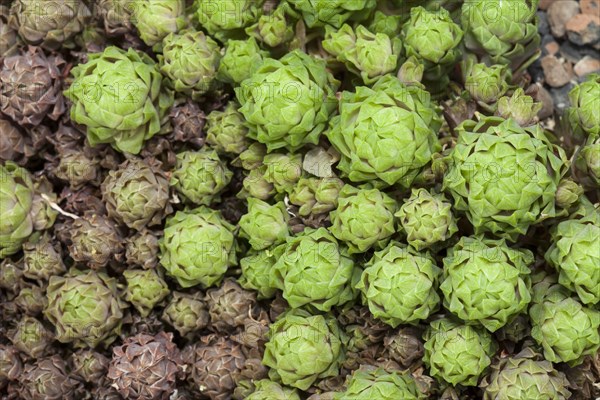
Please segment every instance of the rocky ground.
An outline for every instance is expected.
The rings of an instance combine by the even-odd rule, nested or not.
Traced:
[[[545,104],[540,116],[542,120],[562,113],[569,104],[568,94],[575,84],[583,82],[588,74],[595,72],[600,72],[600,0],[540,0],[538,13],[539,21],[539,30],[542,37],[542,56],[529,69],[533,82],[542,85],[537,98]]]

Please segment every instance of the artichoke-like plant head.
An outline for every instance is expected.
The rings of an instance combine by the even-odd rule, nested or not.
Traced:
[[[595,355],[600,347],[600,313],[597,309],[585,306],[575,299],[567,289],[556,283],[554,277],[550,276],[533,286],[533,304],[528,311],[532,324],[531,336],[543,349],[545,359],[554,363],[565,362],[572,366],[580,364],[586,355]]]
[[[185,288],[197,285],[204,287],[210,287],[220,282],[228,268],[236,263],[234,227],[217,211],[202,206],[196,209],[178,212],[173,216],[167,219],[163,237],[160,241],[160,247],[161,253],[160,262],[170,276],[176,279],[179,284]]]
[[[50,357],[38,359],[35,363],[26,365],[20,378],[19,398],[30,400],[74,400],[79,389],[77,380],[71,377],[67,370],[67,365],[64,359],[58,355],[54,355]]]
[[[105,34],[110,37],[119,36],[132,32],[133,28],[132,27],[131,15],[135,9],[137,0],[100,0],[95,3],[94,11],[99,17],[103,25]]]
[[[214,400],[226,399],[230,397],[232,392],[238,383],[242,378],[242,369],[248,364],[241,345],[231,340],[227,336],[213,335],[209,335],[201,338],[192,348],[191,360],[191,369],[188,380],[193,388],[204,396]]]
[[[398,217],[400,225],[407,236],[408,243],[417,250],[429,248],[440,242],[448,240],[458,229],[451,205],[443,194],[433,194],[422,188],[417,189],[413,189],[410,198],[404,202],[395,215]]]
[[[473,58],[467,58],[461,65],[463,66],[464,82],[465,88],[472,98],[481,106],[485,108],[489,105],[496,103],[509,89],[508,82],[512,75],[510,69],[505,65],[497,64],[490,66],[480,63],[475,63]]]
[[[0,58],[0,85],[3,89],[0,93],[0,112],[5,115],[23,127],[30,128],[40,125],[45,116],[53,120],[58,120],[65,111],[65,101],[61,92],[62,88],[62,72],[65,62],[60,55],[46,56],[41,48],[32,46],[25,52]]]
[[[257,298],[261,299],[274,297],[277,291],[277,287],[282,285],[273,276],[274,271],[273,268],[277,260],[275,253],[272,249],[267,249],[260,251],[250,251],[245,257],[240,260],[240,265],[242,273],[238,281],[243,288],[255,290],[258,292]]]
[[[17,33],[17,29],[9,24],[9,6],[2,4],[0,7],[0,49],[4,56],[8,56],[12,55],[17,52],[20,41],[19,37]]]
[[[239,107],[236,102],[232,101],[225,106],[224,111],[216,110],[212,111],[207,117],[207,135],[206,140],[219,154],[232,154],[239,155],[250,146],[250,142],[247,138],[248,132],[244,117],[238,110]]]
[[[555,268],[559,274],[559,283],[572,291],[576,292],[583,304],[597,304],[600,300],[600,239],[600,210],[598,206],[594,206],[584,197],[579,208],[571,215],[569,219],[561,222],[551,231],[552,243],[545,255],[547,262]]]
[[[87,264],[87,266],[93,269],[99,269],[107,266],[117,260],[120,260],[124,251],[123,240],[116,226],[109,217],[101,215],[93,214],[88,212],[81,218],[74,221],[71,226],[71,242],[69,248],[70,254],[73,259],[78,262]]]
[[[337,60],[345,64],[348,70],[360,76],[365,84],[372,84],[385,75],[395,72],[403,45],[398,37],[390,37],[384,33],[372,32],[360,24],[354,29],[349,25],[345,24],[338,30],[327,26],[323,48],[329,53],[336,56]]]
[[[498,363],[493,365],[491,373],[483,379],[480,386],[484,391],[483,400],[506,399],[522,399],[541,400],[545,399],[566,400],[570,398],[571,393],[568,389],[570,384],[565,375],[555,369],[551,362],[545,360],[530,348],[525,348],[519,353],[511,357],[501,358]]]
[[[532,97],[525,94],[523,88],[518,88],[510,97],[506,96],[502,97],[498,100],[496,115],[500,116],[506,119],[512,118],[520,125],[525,127],[532,125],[538,121],[538,114],[543,105],[541,102],[536,102]]]
[[[454,385],[471,386],[476,386],[480,377],[491,364],[491,360],[498,347],[490,333],[480,328],[464,325],[451,319],[440,319],[432,322],[424,336],[425,342],[425,350],[424,361],[429,368],[432,376]]]
[[[501,64],[508,65],[517,74],[523,71],[536,60],[541,52],[536,13],[539,0],[522,0],[500,1],[474,0],[463,2],[461,20],[465,35],[464,42],[467,49],[476,54],[488,65]]]
[[[300,216],[306,217],[312,214],[316,215],[328,213],[337,208],[339,194],[342,188],[346,184],[340,179],[335,177],[327,178],[322,178],[309,177],[300,179],[289,194],[290,202],[299,207],[298,212]]]
[[[437,267],[433,258],[427,253],[421,253],[409,246],[403,245],[397,242],[391,242],[384,250],[377,252],[366,264],[360,280],[356,288],[362,291],[363,302],[367,305],[372,314],[394,328],[401,324],[414,323],[427,318],[439,308],[440,298],[436,292],[438,287],[441,270]]]
[[[72,269],[67,276],[54,276],[50,279],[47,291],[48,305],[43,314],[55,327],[57,340],[63,343],[73,343],[77,347],[95,347],[101,344],[107,346],[112,343],[120,332],[124,315],[124,310],[127,306],[120,296],[116,280],[101,272],[91,271],[83,272]]]
[[[572,106],[567,110],[567,115],[568,121],[575,134],[583,138],[587,137],[598,138],[600,135],[600,115],[597,111],[600,107],[600,74],[590,74],[586,81],[576,86],[570,91],[569,97]]]
[[[177,154],[175,170],[171,173],[170,183],[185,199],[194,204],[201,205],[210,205],[214,200],[219,198],[219,194],[231,181],[233,174],[227,167],[226,163],[222,161],[218,154],[215,150],[206,147],[198,151],[185,151]]]
[[[213,37],[225,43],[231,39],[240,39],[245,37],[244,32],[244,28],[255,22],[262,13],[262,7],[265,0],[194,0],[194,6],[197,19],[201,26]]]
[[[307,228],[301,235],[288,237],[286,243],[274,250],[278,260],[274,266],[273,285],[283,290],[283,296],[292,308],[296,308],[308,305],[322,311],[328,311],[334,306],[343,304],[353,299],[354,295],[352,285],[355,275],[354,262],[345,247],[341,244],[324,228],[315,229]]]
[[[424,76],[425,82],[432,91],[436,93],[442,92],[449,81],[448,73],[462,55],[458,47],[462,41],[463,32],[460,26],[453,22],[451,15],[446,9],[442,8],[436,11],[429,11],[420,6],[411,8],[409,21],[404,24],[403,29],[404,38],[403,45],[407,57],[414,57],[425,65]]]
[[[164,39],[162,55],[158,56],[161,72],[168,77],[176,92],[191,96],[195,101],[211,89],[217,73],[221,56],[219,45],[211,38],[200,31],[187,30],[177,34],[171,33]]]
[[[303,390],[308,389],[317,379],[329,377],[338,375],[340,363],[344,356],[345,336],[334,319],[330,317],[321,315],[312,315],[301,309],[291,310],[279,317],[277,321],[270,325],[267,343],[263,359],[263,364],[271,368],[270,375],[274,380],[279,380],[285,384]]]
[[[281,202],[271,205],[259,199],[253,198],[248,198],[248,213],[243,215],[239,221],[240,231],[240,236],[248,239],[252,248],[256,250],[263,250],[269,247],[283,243],[290,234],[288,225],[289,217],[285,204]]]
[[[379,189],[359,189],[346,184],[340,191],[338,197],[338,207],[330,213],[332,225],[328,230],[339,240],[347,243],[350,253],[363,253],[372,248],[382,249],[386,245],[390,238],[395,232],[395,221],[394,214],[397,210],[397,202]]]
[[[269,53],[260,48],[255,38],[251,37],[245,40],[229,40],[225,45],[222,58],[219,65],[217,77],[220,81],[237,86],[246,79],[250,78],[263,62],[263,60],[269,57]]]
[[[28,44],[42,47],[50,51],[57,50],[61,47],[74,47],[73,37],[82,31],[91,22],[92,14],[83,0],[40,1],[36,0],[19,0],[12,2],[10,23],[18,32],[20,37]]]
[[[114,386],[124,398],[144,400],[159,400],[167,398],[174,391],[177,379],[183,378],[183,361],[177,346],[173,341],[173,333],[160,332],[155,336],[141,334],[125,339],[123,345],[114,347],[112,360],[108,372],[107,377],[112,380]]]
[[[503,239],[495,240],[478,237],[462,237],[460,241],[448,251],[448,255],[444,259],[444,275],[440,287],[444,295],[444,304],[446,308],[468,324],[480,324],[493,333],[525,309],[531,300],[530,290],[531,286],[530,267],[534,260],[533,253],[526,249],[511,249]]]
[[[357,370],[349,377],[346,390],[338,395],[335,399],[343,400],[364,399],[370,399],[393,400],[397,399],[410,400],[426,399],[427,395],[420,390],[413,376],[408,372],[401,372],[397,371],[389,372],[382,368],[364,367]]]
[[[283,386],[278,383],[268,379],[265,379],[254,382],[255,389],[249,396],[245,397],[245,400],[263,400],[267,399],[274,400],[301,400],[297,390],[298,389]]]
[[[183,336],[199,331],[206,327],[210,321],[210,316],[208,312],[206,303],[204,302],[202,293],[195,293],[191,294],[180,292],[173,292],[172,295],[163,311],[162,319],[173,327]]]
[[[154,46],[158,44],[171,33],[176,33],[185,27],[186,23],[184,16],[186,6],[184,0],[135,0],[131,20],[138,30],[140,38],[149,46]]]
[[[337,106],[335,95],[339,83],[326,68],[325,61],[314,58],[296,49],[278,60],[267,58],[250,78],[243,81],[241,87],[236,88],[236,96],[241,106],[240,111],[245,117],[250,129],[249,137],[267,145],[269,151],[284,147],[292,151],[308,143],[317,144],[320,134],[325,130],[327,122]]]
[[[72,85],[64,94],[72,101],[71,110],[71,119],[75,122],[86,126],[88,140],[92,146],[102,143],[109,143],[118,151],[134,154],[139,154],[145,141],[160,133],[164,133],[169,129],[168,112],[173,103],[173,93],[165,87],[162,76],[155,62],[146,54],[130,48],[128,51],[112,46],[107,48],[101,53],[89,54],[87,63],[78,65],[71,71],[74,78]]]
[[[344,91],[341,96],[339,114],[331,119],[330,128],[326,134],[332,144],[342,156],[337,168],[353,182],[383,181],[386,186],[397,183],[408,188],[422,168],[431,161],[432,154],[439,149],[437,134],[442,122],[430,99],[429,93],[415,86],[406,87],[395,77],[386,75],[371,87],[357,87],[355,92]]]
[[[137,270],[132,269],[122,272],[127,282],[127,288],[125,294],[126,300],[131,303],[138,311],[142,317],[147,317],[155,306],[165,298],[170,292],[167,284],[158,273],[155,269],[145,270]]]
[[[341,0],[289,0],[288,2],[301,14],[307,26],[311,28],[316,27],[332,26],[339,29],[346,21],[360,21],[368,18],[377,5],[377,0],[353,0],[349,1]]]
[[[525,234],[530,226],[556,215],[556,193],[559,183],[567,168],[565,152],[558,146],[551,143],[539,125],[526,128],[521,127],[512,119],[505,120],[497,117],[485,117],[478,122],[467,120],[458,127],[458,142],[448,158],[449,166],[444,179],[444,188],[454,199],[456,210],[465,212],[469,220],[473,225],[477,234],[489,232],[494,235],[515,242],[520,234]]]
[[[294,29],[294,24],[295,20],[289,11],[289,4],[284,2],[279,4],[272,12],[263,15],[259,17],[256,23],[246,28],[247,35],[255,38],[262,43],[272,48],[283,45],[293,39],[295,34]]]
[[[147,226],[160,224],[165,214],[170,213],[172,209],[169,202],[169,183],[167,175],[156,165],[148,163],[147,161],[135,158],[131,158],[120,165],[118,169],[110,171],[102,186],[103,197],[109,216],[133,229],[140,231]]]
[[[40,231],[50,228],[53,224],[57,214],[47,203],[46,199],[51,201],[54,196],[45,181],[35,183],[30,173],[25,169],[10,161],[0,164],[0,259],[18,252],[28,238],[39,236]]]

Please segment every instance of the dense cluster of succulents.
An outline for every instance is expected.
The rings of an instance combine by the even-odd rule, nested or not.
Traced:
[[[539,121],[541,97],[527,70],[542,51],[536,15],[538,0],[62,0],[58,1],[0,0],[0,400],[198,400],[393,400],[410,399],[559,400],[600,398],[600,118],[600,74],[591,74],[570,90],[568,107],[558,120]]]

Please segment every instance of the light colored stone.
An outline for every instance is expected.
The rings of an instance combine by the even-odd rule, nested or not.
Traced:
[[[600,15],[600,0],[580,0],[580,6],[582,15],[583,14]]]
[[[566,25],[567,34],[570,41],[578,45],[595,44],[600,41],[600,16],[589,14],[578,14],[571,18]]]
[[[575,74],[580,77],[590,74],[590,73],[600,71],[600,59],[597,59],[590,56],[585,56],[575,65],[574,70]]]
[[[542,58],[541,63],[544,73],[547,84],[552,87],[560,87],[565,85],[572,79],[572,75],[562,62],[554,56],[548,56]]]
[[[564,1],[555,1],[549,6],[547,11],[548,21],[553,35],[557,38],[561,38],[566,34],[566,23],[579,13],[579,4],[573,0],[568,0]]]

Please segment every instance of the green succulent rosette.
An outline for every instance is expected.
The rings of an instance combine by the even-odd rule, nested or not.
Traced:
[[[365,264],[364,270],[356,288],[362,292],[363,301],[374,316],[395,328],[399,325],[408,323],[415,324],[419,321],[427,319],[430,315],[439,309],[440,298],[436,292],[438,287],[441,270],[437,267],[434,259],[427,253],[421,253],[410,247],[397,242],[392,242],[383,250],[375,253],[371,259]]]
[[[141,159],[131,158],[120,165],[118,169],[110,171],[101,186],[104,201],[109,216],[117,221],[125,224],[130,228],[140,231],[146,227],[160,224],[164,216],[172,211],[170,204],[169,179],[160,167]]]
[[[30,238],[34,239],[40,235],[41,231],[48,229],[54,224],[57,214],[43,197],[51,201],[57,197],[52,192],[49,184],[45,179],[35,183],[33,178],[27,170],[10,161],[0,163],[0,259],[16,253],[20,250],[23,244]]]
[[[575,156],[575,162],[573,172],[578,181],[587,188],[592,189],[596,189],[600,188],[600,136],[593,139],[592,137],[588,138],[587,143],[579,149]]]
[[[127,270],[122,273],[127,282],[127,288],[125,292],[125,299],[133,305],[143,318],[147,317],[155,306],[165,298],[170,292],[168,285],[155,269],[149,270]]]
[[[540,53],[540,37],[538,32],[536,12],[539,0],[522,0],[500,1],[475,0],[463,2],[461,21],[465,33],[464,42],[467,49],[474,53],[488,65],[500,64],[509,65],[516,75],[524,70],[537,59]]]
[[[264,168],[263,177],[267,182],[272,184],[277,192],[278,193],[289,193],[303,175],[303,154],[291,154],[271,153],[266,155],[265,155],[262,161]]]
[[[470,95],[479,105],[485,109],[490,109],[489,105],[496,103],[509,89],[508,82],[512,76],[510,70],[507,66],[498,64],[489,67],[482,63],[473,63],[473,59],[468,59],[462,64],[465,71],[465,88]]]
[[[294,26],[294,22],[288,10],[288,4],[284,2],[277,6],[271,13],[260,16],[256,23],[246,28],[246,34],[271,48],[274,48],[285,44],[291,41],[295,37]]]
[[[441,8],[437,11],[429,11],[421,6],[410,9],[410,19],[404,25],[402,30],[404,35],[403,46],[407,57],[414,57],[424,65],[424,83],[435,93],[440,93],[444,91],[449,82],[448,74],[455,64],[461,57],[460,45],[463,37],[463,32],[460,26],[453,22],[451,15],[446,9]]]
[[[531,336],[543,349],[544,358],[554,363],[568,363],[571,367],[580,364],[587,355],[595,355],[600,348],[600,310],[584,306],[580,302],[573,298],[567,289],[556,283],[554,277],[547,277],[533,287],[533,303],[529,310],[532,325]]]
[[[440,288],[444,295],[444,306],[453,313],[468,324],[480,324],[493,333],[506,324],[514,317],[526,309],[531,300],[530,287],[531,289],[530,267],[534,261],[534,254],[526,249],[510,249],[504,239],[495,240],[476,237],[462,237],[460,241],[448,251],[448,255],[444,259],[444,274]]]
[[[247,139],[248,129],[245,125],[245,120],[242,114],[238,110],[239,106],[233,100],[224,107],[223,111],[215,110],[210,113],[207,117],[206,131],[207,133],[206,142],[212,146],[215,150],[221,154],[235,154],[239,155],[249,147],[251,141]]]
[[[586,198],[582,198],[580,207],[566,220],[559,223],[551,230],[552,243],[545,255],[545,260],[559,272],[559,283],[577,294],[580,300],[585,304],[595,304],[600,303],[600,209],[591,204]]]
[[[266,180],[264,176],[267,170],[266,165],[257,169],[251,170],[243,180],[243,188],[237,195],[238,198],[245,198],[252,197],[260,199],[264,201],[271,199],[276,192],[273,184]]]
[[[345,335],[340,329],[335,319],[328,316],[318,315],[310,315],[307,311],[296,309],[284,313],[279,319],[269,326],[268,341],[265,346],[263,364],[271,369],[268,373],[273,380],[280,381],[284,384],[302,390],[308,389],[313,383],[319,379],[338,375],[340,364],[344,357]]]
[[[458,128],[458,142],[447,159],[449,165],[444,178],[443,187],[454,199],[454,208],[465,213],[475,229],[476,234],[489,232],[494,235],[515,242],[520,234],[525,234],[530,226],[557,215],[555,204],[558,185],[568,166],[564,150],[558,146],[551,143],[539,125],[526,128],[521,127],[512,119],[505,120],[497,117],[484,117],[478,122],[470,120],[463,122]]]
[[[290,234],[288,225],[289,217],[285,204],[281,202],[271,205],[259,199],[253,198],[248,198],[248,213],[244,214],[239,221],[240,231],[240,237],[248,239],[252,248],[256,250],[263,250],[269,247],[283,243]]]
[[[397,210],[398,205],[394,199],[378,189],[356,188],[350,185],[345,185],[340,191],[338,197],[338,207],[330,213],[330,217],[332,225],[329,230],[338,240],[343,241],[348,245],[350,253],[363,253],[372,248],[381,249],[386,246],[392,236],[396,231],[394,214]]]
[[[398,66],[399,57],[402,50],[402,45],[399,37],[390,37],[382,33],[374,33],[361,25],[353,28],[345,23],[339,30],[331,27],[326,28],[325,38],[322,43],[323,48],[345,65],[348,70],[361,77],[364,83],[369,85],[374,83],[383,76],[395,72]]]
[[[298,212],[300,216],[306,217],[310,215],[316,215],[328,213],[338,207],[338,197],[341,190],[345,183],[341,180],[337,178],[321,178],[309,177],[300,179],[289,194],[290,203],[299,207]]]
[[[355,298],[352,287],[353,281],[356,277],[354,262],[344,247],[324,228],[314,229],[308,228],[297,236],[291,236],[287,238],[286,243],[281,245],[274,251],[277,261],[273,267],[272,285],[283,290],[283,296],[292,308],[297,308],[309,305],[321,311],[330,311],[333,306],[341,305]]]
[[[244,37],[244,28],[254,23],[262,13],[262,7],[265,0],[195,0],[194,5],[195,13],[198,21],[202,27],[213,37],[224,43],[231,39],[238,39]]]
[[[346,21],[361,21],[368,18],[377,5],[377,0],[287,0],[302,16],[306,24],[310,28],[317,27],[332,26],[339,29]]]
[[[432,376],[454,385],[471,386],[476,386],[480,378],[492,362],[492,358],[498,347],[489,332],[472,326],[462,324],[450,319],[440,319],[432,322],[424,335],[425,346],[424,362],[428,367]]]
[[[177,154],[175,170],[171,173],[170,185],[174,187],[177,191],[180,194],[191,203],[199,205],[208,205],[218,198],[219,194],[231,181],[233,174],[227,167],[226,163],[222,161],[216,151],[207,147],[205,147],[199,151],[187,151]]]
[[[367,27],[370,32],[377,33],[381,33],[386,35],[390,37],[396,37],[400,35],[402,31],[403,21],[402,15],[387,14],[384,12],[376,10],[372,18]]]
[[[433,194],[426,189],[420,188],[418,189],[412,189],[411,195],[400,207],[395,216],[398,217],[399,223],[407,237],[407,242],[417,250],[421,250],[433,247],[435,244],[446,241],[455,233],[458,231],[456,220],[453,214],[451,203],[447,200],[443,194]]]
[[[262,64],[265,59],[269,57],[269,53],[260,48],[255,38],[251,37],[245,40],[230,40],[225,44],[223,54],[218,69],[217,79],[223,82],[236,86],[240,84],[245,80],[252,77],[255,72]]]
[[[160,247],[160,262],[169,276],[173,277],[184,288],[200,285],[205,288],[218,284],[229,267],[236,264],[234,226],[227,222],[218,211],[202,206],[193,210],[177,212],[174,216],[168,218],[165,225],[164,234],[159,243]]]
[[[510,118],[516,121],[521,126],[526,127],[532,125],[538,121],[538,113],[544,105],[540,102],[536,102],[531,96],[525,95],[523,88],[517,88],[510,97],[506,96],[500,98],[497,103],[497,109],[495,115],[500,116],[506,119]]]
[[[186,336],[202,329],[206,327],[210,321],[210,317],[207,305],[203,300],[203,292],[189,293],[176,292],[174,291],[163,311],[162,316],[162,320],[174,327],[182,336]]]
[[[389,372],[382,368],[365,367],[354,371],[348,381],[346,390],[335,397],[336,400],[372,399],[385,400],[395,400],[399,399],[408,400],[415,400],[427,398],[426,394],[420,390],[414,378],[410,373],[397,371]]]
[[[441,120],[427,92],[415,86],[405,86],[394,76],[385,76],[372,87],[357,87],[355,92],[344,91],[341,96],[339,114],[331,119],[330,128],[326,134],[332,144],[342,156],[337,168],[353,182],[383,181],[385,185],[399,184],[405,187],[409,187],[422,168],[430,162],[432,155],[441,148],[436,136],[441,126]]]
[[[587,137],[598,138],[600,135],[600,113],[597,112],[600,107],[600,74],[590,74],[586,81],[576,86],[570,91],[569,96],[571,107],[567,110],[566,117],[575,135],[581,140]]]
[[[154,61],[147,55],[130,48],[127,52],[111,45],[101,53],[88,53],[88,62],[77,66],[71,70],[74,79],[70,88],[65,91],[65,95],[72,101],[70,118],[75,122],[86,126],[88,142],[93,146],[103,143],[111,144],[118,151],[135,154],[140,152],[145,141],[170,129],[169,125],[168,112],[173,103],[173,94],[165,88],[162,75]]]
[[[12,2],[8,24],[19,33],[20,38],[28,44],[34,46],[39,46],[50,51],[58,50],[62,47],[71,48],[75,47],[74,37],[80,33],[91,22],[92,14],[84,1],[78,0],[61,0],[50,2],[35,0],[19,0]]]
[[[273,249],[267,249],[262,251],[250,251],[245,257],[240,260],[240,265],[242,273],[238,280],[239,284],[245,289],[254,290],[258,293],[257,297],[260,299],[267,299],[275,297],[276,292],[281,285],[280,281],[274,277],[274,266],[277,261],[276,254]]]
[[[254,382],[255,390],[249,396],[245,397],[245,400],[301,400],[300,396],[296,388],[290,388],[283,386],[278,383],[268,379],[263,379],[258,381]]]
[[[124,311],[127,307],[126,303],[121,299],[116,280],[105,273],[92,271],[83,272],[72,269],[67,276],[54,276],[50,278],[47,293],[48,304],[44,312],[45,317],[50,321],[55,328],[57,340],[63,343],[72,343],[77,347],[96,347],[100,345],[108,346],[116,339],[120,332],[124,316]]]
[[[158,55],[161,72],[169,79],[168,83],[173,87],[176,92],[190,96],[193,100],[198,100],[213,87],[213,83],[216,78],[221,58],[220,46],[202,31],[187,30],[179,33],[172,33],[164,38],[163,43],[162,55]]]
[[[184,0],[135,0],[131,20],[137,29],[140,37],[148,46],[154,46],[162,42],[162,40],[170,34],[176,33],[187,25],[184,17],[186,5]]]
[[[483,400],[508,399],[520,399],[543,400],[549,399],[564,400],[571,398],[571,393],[568,389],[571,384],[563,373],[555,369],[551,362],[545,360],[530,348],[526,348],[516,355],[500,359],[498,363],[492,366],[492,372],[482,380],[480,387],[484,390]]]
[[[250,78],[245,80],[240,87],[235,89],[238,101],[241,105],[240,111],[245,117],[250,130],[249,137],[265,144],[269,151],[285,147],[292,152],[308,143],[317,144],[320,135],[325,129],[328,121],[337,106],[336,91],[340,83],[327,71],[325,61],[314,58],[296,49],[277,60],[267,58]]]

